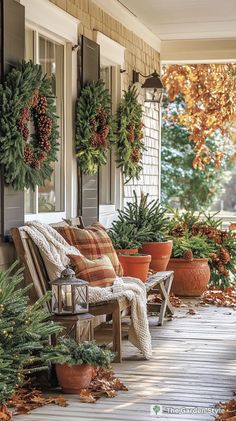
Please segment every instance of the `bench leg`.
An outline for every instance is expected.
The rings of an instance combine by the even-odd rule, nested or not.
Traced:
[[[170,300],[169,295],[172,284],[173,278],[173,274],[171,274],[171,276],[162,283],[160,285],[160,290],[163,301],[161,306],[158,324],[160,326],[164,325],[163,324],[165,315],[167,311],[172,315],[174,314],[174,310],[170,302]]]
[[[112,313],[112,326],[113,346],[113,350],[116,354],[115,362],[121,363],[122,361],[122,340],[121,321],[121,313],[119,304],[117,303],[116,307]]]

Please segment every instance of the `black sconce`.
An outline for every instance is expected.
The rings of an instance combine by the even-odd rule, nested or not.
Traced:
[[[151,74],[146,76],[134,70],[133,73],[133,83],[135,83],[139,82],[139,77],[140,75],[145,78],[146,78],[145,82],[144,82],[141,87],[145,90],[144,91],[145,102],[161,103],[163,94],[164,92],[164,87],[161,80],[160,76],[156,71],[156,70]]]

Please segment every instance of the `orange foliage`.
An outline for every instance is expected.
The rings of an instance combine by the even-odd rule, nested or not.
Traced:
[[[231,137],[232,127],[236,120],[236,64],[194,64],[192,65],[171,65],[165,67],[162,79],[167,91],[170,100],[173,101],[178,94],[182,94],[185,100],[186,106],[185,111],[177,116],[177,121],[182,125],[186,126],[190,134],[190,138],[195,144],[196,155],[193,164],[194,168],[204,169],[209,162],[214,161],[215,167],[219,169],[223,156],[223,152],[217,152],[212,155],[205,143],[207,138],[214,135],[215,131],[220,131],[222,135],[229,135],[234,143],[235,133]]]

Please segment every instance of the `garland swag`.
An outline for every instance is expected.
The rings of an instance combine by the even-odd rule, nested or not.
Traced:
[[[80,96],[77,101],[76,108],[76,155],[81,171],[86,174],[96,174],[100,166],[106,164],[107,160],[107,152],[113,139],[111,104],[111,98],[108,91],[105,87],[105,83],[101,80],[87,84],[82,90]]]
[[[55,98],[52,93],[51,85],[51,81],[42,75],[42,69],[40,65],[33,64],[31,61],[27,62],[23,61],[10,71],[6,77],[5,81],[0,87],[0,162],[4,167],[4,175],[5,183],[12,186],[17,191],[27,188],[34,190],[37,185],[43,185],[46,179],[50,179],[53,171],[51,163],[57,160],[57,152],[59,147],[58,140],[59,135],[58,131],[56,111]]]
[[[124,96],[119,107],[117,115],[118,149],[118,167],[121,167],[126,183],[132,179],[139,179],[140,173],[142,170],[142,154],[145,149],[143,141],[142,107],[138,100],[138,93],[136,87],[133,86],[128,88],[128,90],[124,92]]]

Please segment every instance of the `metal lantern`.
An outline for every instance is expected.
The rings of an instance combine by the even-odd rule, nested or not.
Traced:
[[[62,271],[61,275],[62,276],[51,282],[52,290],[52,312],[55,314],[64,315],[79,314],[88,312],[88,283],[83,280],[75,278],[75,273],[71,268],[67,268]]]
[[[145,102],[161,103],[163,94],[164,92],[164,87],[161,80],[160,75],[155,71],[151,74],[147,76],[141,74],[141,73],[134,71],[133,74],[133,79],[134,83],[139,81],[139,75],[140,75],[146,78],[145,82],[144,82],[141,87],[145,90],[144,91]]]

